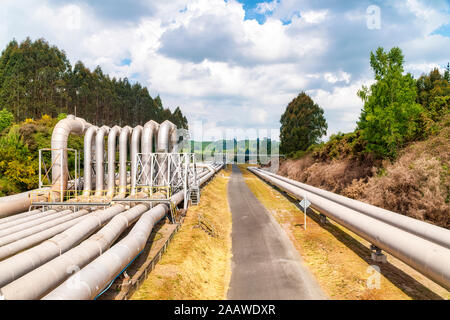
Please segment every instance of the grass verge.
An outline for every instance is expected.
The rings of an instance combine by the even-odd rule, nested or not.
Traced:
[[[231,271],[231,214],[228,203],[227,194],[227,188],[229,177],[231,173],[231,166],[219,172],[207,186],[202,189],[199,206],[191,206],[179,231],[175,235],[166,252],[141,286],[132,296],[130,300],[160,300],[183,299],[191,300],[226,299]]]
[[[370,258],[370,244],[352,232],[330,220],[326,225],[320,224],[317,212],[310,212],[307,216],[307,231],[304,230],[304,215],[298,207],[281,193],[267,184],[245,169],[246,165],[240,167],[248,186],[258,199],[276,219],[287,233],[296,248],[326,294],[333,299],[381,300],[386,299],[450,299],[450,293],[394,257],[387,253],[388,264],[376,264]],[[380,268],[379,289],[369,289],[367,284],[374,272],[370,265],[376,265]],[[370,283],[376,286],[376,281]]]

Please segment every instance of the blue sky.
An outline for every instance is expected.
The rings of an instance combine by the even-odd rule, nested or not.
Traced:
[[[287,104],[301,91],[306,91],[324,109],[329,127],[327,135],[340,131],[347,132],[354,129],[362,104],[356,93],[361,86],[371,84],[373,75],[369,67],[369,53],[381,45],[387,49],[399,45],[405,56],[405,70],[417,76],[436,67],[443,69],[450,58],[450,4],[448,0],[384,0],[317,0],[240,1],[232,0],[114,0],[3,0],[0,10],[0,48],[15,37],[19,42],[29,35],[33,40],[42,37],[64,50],[72,63],[81,60],[91,69],[99,65],[110,75],[137,81],[148,87],[152,95],[160,95],[165,105],[173,108],[180,106],[191,124],[201,121],[210,136],[220,135],[221,130],[236,128],[258,129],[279,128],[279,119]],[[373,11],[379,11],[379,18]]]

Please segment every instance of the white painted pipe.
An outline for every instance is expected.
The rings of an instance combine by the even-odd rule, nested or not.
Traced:
[[[12,300],[24,300],[39,299],[70,276],[69,271],[74,271],[79,270],[106,251],[123,232],[130,226],[145,212],[149,209],[149,204],[139,204],[134,207],[117,215],[95,234],[90,237],[77,246],[10,283],[0,289],[1,293],[5,299]]]
[[[82,219],[75,222],[70,221],[65,224],[72,224],[60,231],[50,236],[46,234],[42,235],[36,242],[31,242],[34,244],[41,242],[40,244],[25,251],[19,253],[3,261],[0,261],[0,287],[1,287],[67,251],[97,230],[104,224],[109,221],[115,216],[125,210],[122,205],[117,204],[104,210],[99,210],[78,219]],[[13,248],[6,256],[17,253],[17,248]],[[4,255],[2,252],[2,248],[0,248],[0,260]],[[31,247],[30,241],[24,247]]]
[[[166,204],[159,204],[142,215],[130,232],[125,237],[112,247],[78,272],[74,274],[42,299],[49,300],[93,299],[118,275],[122,272],[125,267],[143,250],[154,225],[170,210]],[[183,200],[184,196],[182,191],[174,195],[171,199],[173,203],[178,204]],[[199,181],[201,185],[211,178],[214,172],[210,172]],[[221,166],[217,166],[216,171],[220,170]]]
[[[278,175],[272,173],[262,169],[263,173],[308,191],[345,206],[377,219],[402,229],[416,235],[428,240],[444,246],[450,249],[450,230],[440,227],[406,216],[381,208],[356,200],[352,199],[324,190]]]
[[[52,185],[51,200],[60,201],[62,197],[61,189],[63,193],[67,190],[68,177],[67,154],[67,147],[68,139],[70,134],[83,134],[91,125],[81,118],[76,117],[72,115],[68,115],[67,118],[60,120],[56,125],[53,131],[51,140],[52,156]]]
[[[152,120],[151,120],[145,124],[142,134],[141,141],[141,146],[143,169],[143,176],[145,180],[145,184],[149,185],[150,183],[149,178],[150,180],[151,167],[150,158],[149,154],[153,153],[153,149],[156,149],[156,145],[154,148],[155,141],[159,138],[159,134],[160,128],[158,123]]]
[[[57,225],[42,231],[20,239],[16,241],[0,247],[0,260],[7,258],[17,253],[33,246],[58,234],[69,228],[78,222],[86,217],[82,216],[77,218],[76,218]],[[18,266],[13,266],[14,270],[13,272],[16,272],[15,269]],[[87,212],[86,210],[79,210]],[[31,261],[27,261],[28,264]],[[0,273],[0,278],[2,276]],[[2,261],[0,264],[4,262]]]
[[[16,225],[21,224],[25,222],[35,220],[48,215],[52,214],[57,211],[53,210],[49,210],[42,212],[39,208],[38,210],[34,210],[20,214],[15,215],[4,219],[6,220],[4,221],[0,220],[0,230],[2,230],[10,227]]]
[[[108,165],[107,186],[108,190],[107,193],[107,197],[111,199],[114,195],[115,189],[115,176],[116,168],[115,164],[116,152],[116,142],[117,138],[121,131],[121,128],[118,126],[114,126],[110,131],[108,135]]]
[[[132,128],[126,125],[121,131],[119,139],[119,191],[118,198],[125,198],[127,191],[127,163],[128,149],[128,145],[132,130]]]
[[[109,132],[110,128],[106,126],[102,126],[102,127],[98,129],[96,137],[96,150],[95,154],[96,160],[96,188],[95,197],[100,197],[103,195],[104,185],[104,169],[103,165],[104,159],[104,140],[105,135]]]
[[[132,134],[131,143],[131,150],[130,154],[131,160],[131,165],[130,169],[131,177],[131,195],[135,195],[136,193],[136,184],[137,162],[137,155],[140,151],[139,147],[141,142],[141,139],[143,128],[142,126],[136,126],[133,130]]]
[[[50,210],[37,215],[28,217],[0,225],[0,238],[6,235],[19,231],[53,220],[59,218],[62,213],[55,210]]]
[[[5,235],[0,238],[0,247],[11,243],[27,237],[40,232],[45,231],[51,228],[85,215],[89,212],[85,210],[74,212],[70,210],[66,210],[64,211],[58,212],[57,216],[53,219],[33,226],[25,229],[19,229],[15,228],[16,232]]]
[[[93,148],[95,141],[94,137],[96,136],[98,130],[98,126],[91,126],[86,132],[84,138],[84,187],[83,196],[90,196],[92,188],[92,162],[93,158],[92,154]]]
[[[350,230],[379,248],[388,252],[425,275],[445,288],[450,289],[450,250],[447,248],[434,242],[430,241],[380,220],[362,213],[286,182],[267,174],[261,170],[255,170],[249,167],[249,170],[258,176],[292,195],[299,199],[306,197],[311,202],[311,206]]]

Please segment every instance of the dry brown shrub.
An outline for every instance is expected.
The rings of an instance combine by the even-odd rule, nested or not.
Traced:
[[[334,192],[403,214],[450,229],[450,126],[444,125],[438,135],[431,137],[424,141],[416,142],[404,149],[394,163],[384,160],[381,166],[374,166],[374,161],[360,161],[350,158],[328,161],[320,161],[316,162],[310,157],[294,160],[287,160],[281,163],[279,174],[321,188]]]

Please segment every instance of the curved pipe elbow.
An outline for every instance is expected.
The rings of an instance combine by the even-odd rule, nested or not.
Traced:
[[[67,147],[68,139],[70,134],[83,134],[91,125],[83,119],[68,114],[67,118],[60,120],[56,125],[53,131],[51,140],[52,158],[52,192],[51,197],[57,199],[62,198],[63,194],[67,188],[68,178],[67,153]]]
[[[176,131],[176,126],[171,122],[167,120],[160,125],[158,132],[158,135],[157,152],[162,153],[167,153],[172,151],[173,145],[173,141],[174,131]]]

